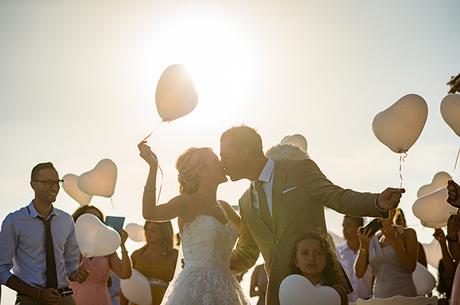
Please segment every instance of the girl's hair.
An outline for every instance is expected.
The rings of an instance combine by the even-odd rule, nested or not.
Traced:
[[[200,172],[205,168],[210,157],[215,155],[211,148],[204,147],[206,148],[191,148],[187,150],[178,158],[176,163],[176,167],[178,171],[178,180],[180,184],[180,194],[191,194],[197,191],[200,183]]]
[[[325,267],[322,273],[323,284],[327,286],[332,286],[339,283],[339,271],[333,259],[332,253],[332,247],[330,243],[327,238],[322,233],[311,231],[304,234],[295,242],[293,252],[291,258],[291,263],[290,265],[291,273],[303,275],[302,271],[295,265],[297,251],[297,247],[300,242],[306,240],[316,240],[320,243],[320,248],[325,252],[326,256],[326,262]]]
[[[146,221],[144,225],[144,230],[146,230],[149,224],[157,224],[159,227],[162,239],[162,243],[164,254],[169,254],[173,251],[174,247],[174,233],[171,221],[162,222],[158,222]],[[146,245],[141,249],[145,250],[148,246]]]
[[[91,210],[97,211],[98,215],[96,215],[101,222],[104,222],[104,214],[99,209],[94,206],[88,205],[84,205],[86,206],[82,206],[75,211],[72,215],[74,222],[82,215],[88,213],[90,213],[90,209]]]

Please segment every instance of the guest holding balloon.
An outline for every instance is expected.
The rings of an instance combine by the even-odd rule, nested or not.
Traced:
[[[69,214],[53,206],[60,189],[61,180],[52,162],[38,163],[31,171],[30,185],[34,192],[34,197],[29,204],[7,215],[2,224],[0,232],[0,282],[18,293],[15,304],[75,305],[72,293],[68,286],[68,280],[83,282],[87,278],[88,272],[79,265],[79,250],[76,238],[74,222]]]
[[[159,305],[162,301],[169,283],[173,278],[176,267],[178,255],[178,250],[174,248],[174,234],[171,222],[159,222],[145,221],[144,229],[146,240],[146,245],[139,249],[133,252],[131,257],[133,264],[133,268],[143,274],[150,281],[152,300],[152,305]],[[122,295],[120,305],[126,305],[130,302]]]
[[[452,215],[448,220],[447,227],[447,236],[448,246],[451,254],[454,260],[458,262],[460,259],[460,244],[459,240],[460,222],[460,208],[456,215]],[[447,202],[456,208],[460,207],[460,186],[452,180],[449,180],[447,188],[448,190],[448,197]],[[451,304],[460,304],[460,264],[458,264],[455,273],[452,289],[451,299],[450,300]]]
[[[347,289],[340,284],[339,272],[340,268],[333,260],[333,248],[325,236],[320,233],[309,231],[303,235],[295,244],[291,260],[291,274],[300,274],[307,278],[313,286],[329,286],[336,290],[340,297],[341,305],[345,305],[348,304]]]
[[[89,275],[87,279],[84,283],[71,282],[71,287],[74,292],[74,298],[77,305],[111,305],[112,303],[107,284],[110,277],[110,271],[112,271],[121,279],[126,279],[130,277],[132,272],[131,261],[125,246],[128,235],[126,231],[122,230],[119,232],[121,239],[121,248],[122,258],[120,259],[116,252],[106,256],[100,256],[88,258],[84,258],[81,263],[84,268],[89,271]],[[72,216],[75,222],[81,216],[85,214],[90,214],[94,215],[102,222],[104,222],[104,215],[100,210],[93,206],[82,206],[74,212]]]
[[[369,264],[372,268],[375,276],[374,293],[374,297],[383,298],[389,298],[397,295],[409,297],[414,297],[418,295],[412,278],[412,274],[416,268],[418,248],[417,243],[417,238],[414,230],[393,224],[393,218],[395,214],[395,210],[391,210],[388,218],[381,220],[382,227],[381,234],[375,235],[371,228],[358,228],[358,234],[360,245],[359,253],[355,265],[355,271],[358,278],[363,277]]]
[[[336,247],[336,251],[342,265],[350,281],[354,291],[348,294],[348,300],[351,302],[355,302],[358,298],[363,299],[370,299],[372,296],[372,288],[374,279],[372,270],[369,266],[365,274],[362,278],[358,279],[355,274],[354,265],[359,252],[360,244],[358,236],[358,228],[364,224],[364,219],[361,217],[355,217],[351,215],[345,215],[342,223],[343,231],[343,235],[345,239],[344,243]]]
[[[448,304],[448,300],[450,299],[452,290],[452,286],[455,272],[456,264],[448,250],[446,238],[443,229],[437,228],[433,235],[440,245],[442,253],[442,257],[439,262],[438,269],[438,280],[437,289],[440,294],[441,298],[438,300],[438,304]]]
[[[403,210],[400,208],[396,208],[396,211],[393,220],[393,224],[401,226],[405,228],[407,227],[407,224]],[[422,244],[418,241],[418,262],[424,266],[425,267],[427,267],[427,260],[425,251]]]

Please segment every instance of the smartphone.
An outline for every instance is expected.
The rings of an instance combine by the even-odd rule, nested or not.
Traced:
[[[363,232],[369,228],[370,228],[370,234],[372,235],[376,233],[382,226],[380,219],[375,218],[365,226],[363,228]]]
[[[125,217],[115,216],[106,216],[105,223],[108,226],[112,227],[115,231],[120,232],[123,228]]]

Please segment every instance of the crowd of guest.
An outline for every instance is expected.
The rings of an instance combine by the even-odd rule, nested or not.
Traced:
[[[80,254],[76,239],[74,222],[84,214],[93,214],[103,223],[105,217],[100,210],[90,205],[77,209],[72,216],[52,205],[56,198],[61,181],[52,163],[40,163],[32,169],[30,184],[34,192],[34,198],[28,205],[10,214],[4,219],[0,236],[0,283],[17,291],[17,304],[52,304],[87,305],[131,304],[120,291],[120,280],[130,278],[133,268],[144,275],[151,285],[152,305],[161,304],[167,288],[174,276],[179,253],[174,244],[174,231],[170,221],[160,222],[146,221],[144,227],[146,244],[129,255],[125,245],[128,235],[123,229],[119,232],[121,239],[121,259],[115,251],[107,256],[84,258]],[[335,247],[329,238],[318,232],[309,231],[294,243],[290,262],[291,274],[303,275],[315,286],[330,286],[336,290],[343,305],[360,299],[387,298],[398,295],[409,297],[418,296],[412,276],[417,264],[427,266],[426,255],[414,229],[408,227],[402,209],[390,210],[388,218],[379,219],[380,226],[377,230],[364,226],[364,218],[345,215],[342,225],[345,242]],[[460,274],[458,263],[460,256],[459,232],[460,228],[460,213],[450,216],[447,225],[447,234],[440,228],[435,230],[433,235],[440,245],[442,257],[439,263],[437,288],[440,304],[460,304]],[[255,267],[251,279],[249,296],[259,298],[257,304],[265,304],[268,278],[263,264]],[[457,208],[460,204],[460,188],[454,181],[448,181],[449,202]],[[342,269],[348,278],[350,287],[343,286]]]

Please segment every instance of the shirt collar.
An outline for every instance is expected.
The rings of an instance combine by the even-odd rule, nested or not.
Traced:
[[[33,217],[41,216],[35,208],[32,200],[28,206],[27,208],[28,208],[30,216]],[[57,216],[58,214],[57,210],[53,207],[51,212],[48,217],[50,217],[52,215]]]
[[[261,181],[265,183],[269,183],[270,182],[274,171],[275,163],[273,160],[269,159],[268,159],[257,180],[257,181]],[[254,180],[253,183],[255,182]]]

